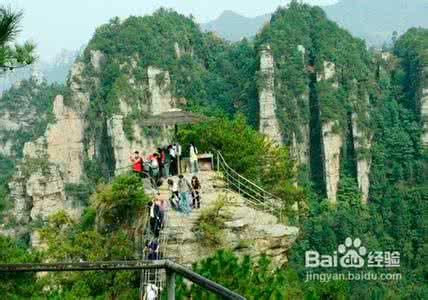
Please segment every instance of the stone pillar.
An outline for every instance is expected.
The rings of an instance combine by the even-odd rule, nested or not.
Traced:
[[[423,123],[422,143],[424,147],[428,147],[428,86],[424,88],[423,89],[421,103],[421,119]]]
[[[170,88],[170,79],[169,72],[160,69],[152,66],[149,66],[147,70],[148,78],[148,84],[151,97],[151,101],[150,110],[151,114],[156,115],[169,111],[173,108],[173,102],[169,88]]]
[[[276,101],[274,93],[274,59],[271,51],[270,46],[266,46],[261,52],[260,61],[260,72],[262,77],[263,85],[259,92],[260,118],[260,124],[259,128],[260,132],[267,135],[274,141],[278,143],[282,143],[282,138],[278,122],[275,111],[276,111]]]
[[[326,121],[321,124],[323,162],[324,176],[325,180],[327,197],[332,205],[336,205],[336,199],[340,174],[340,160],[341,150],[343,143],[343,139],[339,131],[340,129],[338,120],[329,120],[331,121]],[[323,72],[317,75],[317,81],[319,82],[325,80],[331,80],[335,77],[336,71],[335,63],[325,61],[323,65]],[[338,87],[338,82],[333,80],[331,88],[336,90]]]

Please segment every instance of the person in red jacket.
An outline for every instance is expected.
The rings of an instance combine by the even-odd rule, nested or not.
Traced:
[[[135,151],[133,155],[130,155],[130,160],[132,163],[133,172],[139,175],[140,177],[142,174],[142,162],[143,162],[141,157],[140,156],[138,151]]]

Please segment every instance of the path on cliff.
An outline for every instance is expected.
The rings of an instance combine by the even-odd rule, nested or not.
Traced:
[[[299,231],[297,227],[283,225],[272,212],[272,209],[267,209],[257,204],[254,198],[242,196],[247,194],[233,190],[226,172],[222,173],[214,171],[202,171],[197,174],[201,184],[200,196],[201,200],[201,209],[193,209],[190,214],[186,215],[171,208],[169,203],[170,193],[168,189],[167,180],[164,180],[158,191],[158,197],[168,203],[164,225],[159,238],[159,248],[160,258],[166,257],[191,268],[191,264],[211,255],[217,250],[225,248],[232,250],[236,254],[240,256],[248,255],[253,258],[257,258],[263,253],[270,257],[274,264],[280,265],[287,262],[287,251],[296,239]],[[197,230],[199,219],[204,210],[215,205],[219,197],[227,197],[226,205],[219,211],[219,216],[225,219],[223,231],[223,242],[216,245],[207,245]],[[163,287],[165,282],[165,274],[160,270],[154,270],[142,272],[141,287],[145,290],[148,285],[152,284],[158,287]],[[192,174],[182,174],[190,182]],[[147,234],[143,238],[144,242],[153,237]],[[178,180],[178,176],[169,177],[176,183]],[[143,258],[147,254],[143,252]],[[151,190],[152,194],[156,192]]]

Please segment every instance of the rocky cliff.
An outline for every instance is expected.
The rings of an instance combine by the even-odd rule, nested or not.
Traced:
[[[33,77],[29,80],[26,80],[8,90],[1,96],[0,105],[0,155],[13,158],[22,156],[22,150],[24,143],[43,134],[51,115],[53,97],[60,89],[56,86],[50,85]]]
[[[248,255],[255,258],[264,253],[270,257],[275,265],[281,265],[287,262],[287,252],[297,238],[300,230],[296,227],[283,225],[272,215],[249,207],[245,199],[239,195],[225,188],[224,183],[214,172],[203,172],[199,175],[202,181],[201,200],[201,209],[193,210],[189,217],[170,209],[168,214],[166,234],[168,242],[166,250],[167,255],[176,258],[179,263],[189,265],[203,258],[211,255],[217,250],[223,248],[229,248],[236,254],[240,256]],[[208,245],[198,230],[200,217],[204,210],[212,209],[219,197],[226,197],[228,203],[219,212],[218,218],[226,218],[222,230],[222,241],[214,245]],[[167,197],[167,192],[161,189],[161,197]]]
[[[260,52],[260,72],[263,82],[262,86],[260,89],[259,95],[260,115],[259,114],[260,122],[260,131],[270,137],[274,141],[278,143],[282,143],[282,139],[279,124],[276,115],[276,101],[274,91],[274,60],[269,44]]]
[[[340,169],[341,151],[343,143],[343,136],[340,131],[339,120],[329,120],[327,121],[322,121],[321,128],[321,139],[323,159],[323,165],[327,197],[332,204],[335,204],[340,176]],[[338,83],[336,77],[336,67],[334,63],[326,61],[323,64],[323,71],[317,74],[317,79],[318,83],[323,81],[330,85],[332,90],[336,91],[338,88]],[[320,119],[323,120],[322,109]]]
[[[424,130],[423,133],[422,138],[422,142],[425,147],[428,147],[428,87],[424,88],[423,89],[421,103],[421,117],[423,121]]]
[[[370,152],[371,138],[368,134],[370,123],[370,105],[369,100],[377,97],[373,92],[375,84],[375,76],[369,54],[364,44],[329,20],[321,10],[297,3],[292,3],[286,8],[280,9],[274,13],[271,20],[256,37],[256,45],[261,58],[267,57],[274,69],[264,73],[261,63],[257,79],[264,81],[265,73],[272,74],[275,103],[265,101],[265,94],[260,93],[260,117],[265,114],[266,108],[261,105],[266,102],[277,118],[283,143],[287,145],[301,168],[317,186],[317,192],[335,205],[342,175],[352,173],[361,193],[361,201],[366,204],[369,192]],[[268,45],[272,57],[266,55],[263,45]],[[268,81],[267,87],[272,86],[272,82]],[[348,164],[347,161],[355,161],[355,164]],[[264,92],[263,85],[260,91]],[[265,132],[261,126],[260,131]]]
[[[9,184],[10,193],[14,203],[14,209],[13,213],[15,220],[23,227],[17,227],[18,232],[25,233],[27,225],[39,219],[44,220],[51,214],[59,210],[65,210],[72,216],[76,218],[80,217],[81,206],[74,197],[67,197],[65,190],[66,184],[78,184],[83,178],[83,165],[84,149],[83,145],[84,121],[72,108],[64,106],[64,98],[59,94],[54,101],[53,109],[56,122],[49,124],[44,135],[32,142],[27,142],[24,147],[23,152],[24,159],[18,164],[16,173]]]

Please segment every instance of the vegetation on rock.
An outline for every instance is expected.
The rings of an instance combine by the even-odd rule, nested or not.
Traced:
[[[90,92],[90,102],[86,117],[89,123],[87,144],[94,139],[103,164],[85,160],[86,175],[95,182],[101,181],[106,169],[113,172],[114,157],[106,132],[108,118],[119,111],[119,100],[124,100],[133,110],[124,124],[127,137],[131,137],[134,123],[145,116],[137,110],[138,104],[147,104],[146,70],[149,65],[169,72],[171,80],[170,90],[175,99],[186,98],[186,107],[213,117],[199,124],[180,127],[178,139],[184,145],[194,142],[201,153],[219,149],[233,169],[283,199],[289,207],[296,202],[305,206],[298,218],[292,220],[301,227],[302,234],[289,254],[289,264],[286,269],[277,269],[263,257],[256,263],[248,258],[240,261],[231,254],[222,252],[195,265],[194,270],[253,299],[333,299],[362,298],[387,299],[400,298],[423,299],[428,293],[426,282],[427,228],[428,156],[421,143],[422,122],[419,109],[422,87],[426,86],[427,36],[425,29],[413,29],[397,40],[391,51],[395,56],[388,60],[366,50],[364,42],[355,38],[327,19],[321,9],[293,1],[288,8],[279,8],[252,44],[248,39],[231,45],[212,34],[203,34],[193,20],[170,10],[161,9],[151,16],[131,17],[122,22],[117,17],[98,29],[80,61],[84,64],[82,89]],[[110,184],[99,184],[80,220],[75,222],[63,212],[56,213],[39,232],[46,247],[41,254],[42,259],[68,261],[126,259],[136,258],[137,249],[134,232],[148,201],[139,179],[134,176],[119,176]],[[305,250],[315,250],[322,254],[332,254],[346,237],[359,238],[368,249],[393,250],[401,251],[400,282],[335,281],[324,284],[312,282],[303,283]],[[138,294],[138,277],[136,272],[94,273],[40,277],[34,285],[27,283],[33,276],[7,277],[0,285],[0,291],[18,298],[30,295],[67,298],[79,297],[88,298],[132,298]],[[256,131],[258,114],[257,94],[265,79],[257,73],[259,52],[266,44],[270,44],[275,62],[275,94],[278,105],[277,113],[287,146],[278,146]],[[344,141],[341,157],[339,189],[335,208],[328,205],[321,182],[321,124],[336,120],[335,132],[340,134]],[[310,125],[312,160],[306,171],[298,170],[288,151],[294,132],[298,141],[302,141],[301,130],[302,125]],[[38,260],[38,256],[26,252],[8,239],[0,237],[0,258],[2,262]],[[371,158],[370,187],[368,205],[361,204],[356,171],[358,159]],[[213,219],[216,210],[202,214],[199,229],[214,242],[221,241],[221,221]],[[59,91],[41,86],[35,96],[29,94],[38,113],[51,111],[51,96]],[[365,138],[371,137],[371,148],[355,149],[352,122],[353,113]],[[179,280],[179,297],[190,296],[203,300],[211,297],[195,286],[186,286]],[[32,128],[41,128],[18,139],[17,146],[22,148],[23,142],[37,137],[46,126],[49,113],[39,123],[31,123]],[[22,108],[13,105],[13,99],[23,96],[13,88],[0,103],[1,111],[7,106],[14,111]],[[336,73],[328,80],[318,80],[316,75],[324,72],[324,62],[335,63]],[[0,173],[0,207],[7,192],[6,183],[11,174]],[[90,190],[83,186],[68,185],[67,190],[89,194]],[[1,168],[12,168],[13,162],[0,157]],[[93,63],[94,50],[102,54],[99,67]],[[22,280],[23,286],[13,291],[10,280]],[[330,268],[324,272],[344,271]],[[132,77],[136,86],[128,84]]]

